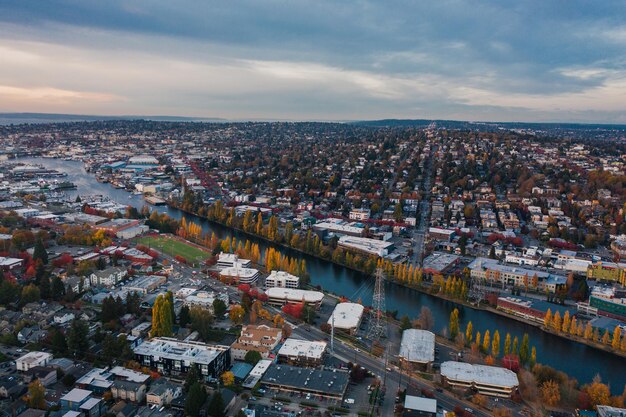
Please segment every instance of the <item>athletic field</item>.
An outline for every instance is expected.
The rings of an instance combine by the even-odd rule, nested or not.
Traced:
[[[194,246],[166,236],[145,236],[136,239],[137,243],[153,248],[173,257],[179,255],[186,259],[188,263],[192,264],[200,262],[209,258],[212,255],[207,251],[202,250]]]

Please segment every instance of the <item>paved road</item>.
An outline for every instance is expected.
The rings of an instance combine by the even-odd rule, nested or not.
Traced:
[[[420,215],[414,231],[413,238],[415,242],[415,246],[412,263],[420,266],[422,265],[425,242],[425,237],[428,229],[431,204],[430,201],[431,195],[433,171],[433,156],[436,151],[436,148],[432,148],[424,165],[423,180],[422,188],[423,193],[419,208]]]

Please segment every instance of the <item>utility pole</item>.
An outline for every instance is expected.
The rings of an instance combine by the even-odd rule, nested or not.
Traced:
[[[335,323],[334,310],[333,313],[331,315],[331,345],[330,349],[331,351],[331,355],[334,354],[334,333]]]

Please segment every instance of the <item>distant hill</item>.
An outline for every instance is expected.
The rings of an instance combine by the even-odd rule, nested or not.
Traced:
[[[626,130],[626,125],[622,124],[598,124],[546,122],[480,122],[445,120],[421,119],[382,119],[380,120],[373,120],[355,121],[350,123],[357,125],[376,127],[417,127],[428,126],[433,123],[437,127],[443,127],[453,129],[469,129],[492,128],[546,130],[552,130],[556,129],[565,130],[574,130],[578,129],[589,130],[595,129],[610,130]]]
[[[0,123],[5,125],[12,124],[52,123],[91,121],[129,120],[144,120],[168,122],[223,122],[227,119],[215,118],[189,117],[171,116],[139,116],[141,115],[115,116],[85,115],[63,114],[39,113],[0,113]]]

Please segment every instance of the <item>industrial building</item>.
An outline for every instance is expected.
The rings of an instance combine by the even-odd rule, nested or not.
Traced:
[[[510,397],[515,391],[519,385],[517,375],[512,371],[505,368],[491,366],[475,365],[463,362],[449,361],[441,363],[441,375],[443,383],[454,388],[467,389],[475,389],[481,394],[506,398]]]
[[[328,324],[334,325],[335,330],[340,330],[352,334],[356,333],[361,323],[363,316],[364,308],[361,304],[346,302],[337,304],[328,320]]]
[[[294,275],[288,273],[284,271],[279,271],[273,270],[270,274],[265,280],[265,286],[268,288],[278,287],[281,288],[299,288],[300,278]]]
[[[187,373],[191,366],[196,366],[200,374],[206,379],[217,378],[231,366],[230,351],[229,346],[213,345],[197,342],[183,342],[176,339],[161,337],[147,341],[134,348],[135,358],[141,365],[156,369],[161,373],[175,376]]]
[[[300,303],[304,302],[308,305],[317,309],[321,305],[324,295],[322,292],[287,288],[279,288],[275,287],[273,288],[268,288],[266,292],[270,304],[281,306],[288,303]]]
[[[403,331],[402,336],[399,355],[399,359],[402,366],[408,369],[418,369],[425,370],[434,362],[435,356],[435,335],[431,331],[416,329],[407,329]]]
[[[308,366],[317,366],[321,365],[326,349],[327,343],[323,341],[311,341],[292,338],[287,338],[278,351],[278,358],[280,362],[293,365]]]
[[[349,382],[349,373],[345,371],[335,369],[331,371],[318,369],[304,368],[280,364],[273,364],[267,369],[260,382],[269,387],[286,392],[304,393],[342,401]]]

